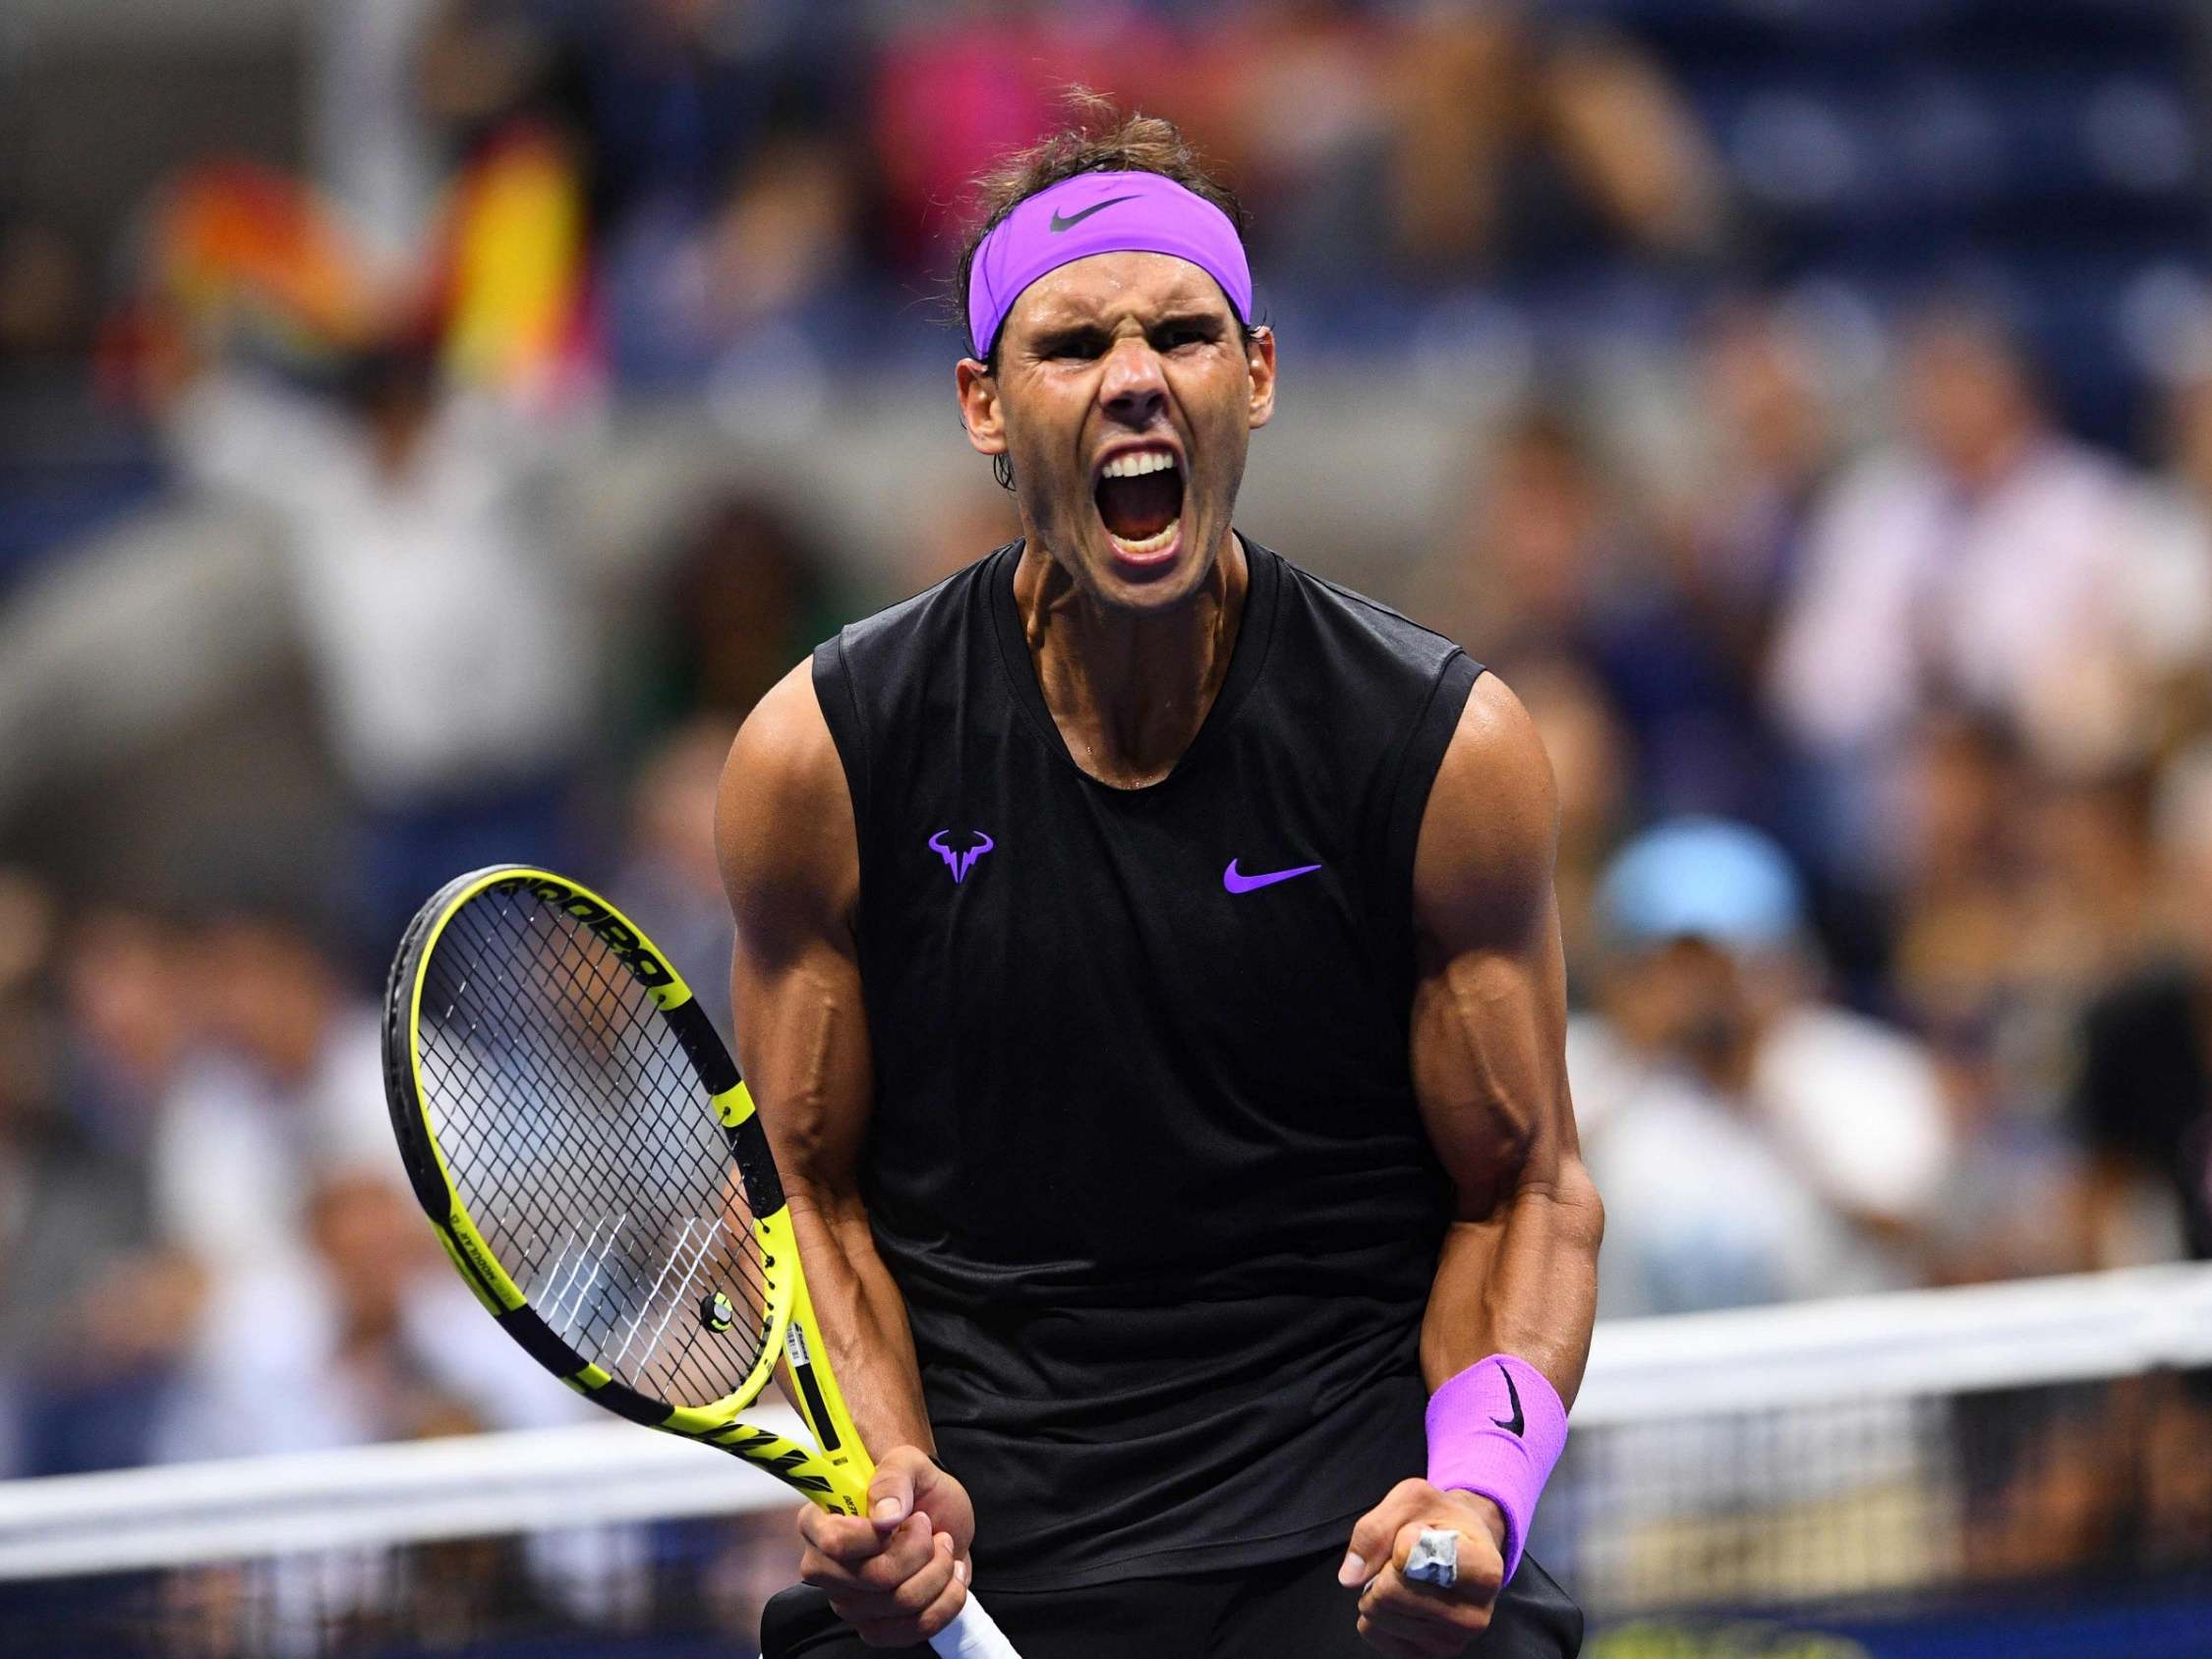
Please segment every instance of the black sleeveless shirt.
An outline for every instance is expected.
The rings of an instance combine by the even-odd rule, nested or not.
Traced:
[[[880,1253],[904,1295],[939,1455],[974,1496],[978,1584],[1049,1588],[1279,1561],[1344,1542],[1351,1520],[1426,1462],[1418,1333],[1448,1212],[1449,1187],[1418,1116],[1409,1071],[1413,852],[1430,783],[1480,667],[1445,640],[1246,541],[1252,580],[1226,677],[1196,738],[1166,778],[1136,790],[1104,785],[1076,767],[1042,698],[1013,594],[1018,543],[817,648],[813,679],[851,790],[861,867],[856,933],[877,1084],[862,1184]]]

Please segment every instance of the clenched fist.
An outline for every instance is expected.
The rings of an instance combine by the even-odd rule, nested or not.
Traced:
[[[1356,1523],[1339,1578],[1347,1586],[1366,1585],[1359,1606],[1359,1632],[1385,1659],[1455,1659],[1488,1625],[1503,1578],[1504,1518],[1492,1500],[1462,1491],[1438,1489],[1423,1478],[1404,1480]],[[1431,1528],[1459,1533],[1456,1583],[1444,1588],[1405,1578],[1407,1558],[1423,1530]]]
[[[869,1489],[866,1517],[832,1515],[808,1504],[801,1510],[797,1524],[806,1547],[799,1566],[802,1581],[828,1591],[832,1608],[871,1646],[896,1647],[920,1643],[947,1627],[964,1606],[971,1570],[968,1557],[975,1525],[972,1507],[963,1487],[914,1447],[898,1447],[881,1459]]]

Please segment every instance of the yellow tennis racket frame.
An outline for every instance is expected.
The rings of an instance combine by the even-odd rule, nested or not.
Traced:
[[[436,893],[411,922],[394,961],[386,995],[384,1060],[387,1103],[413,1187],[449,1257],[480,1302],[534,1358],[583,1396],[629,1420],[718,1447],[769,1472],[833,1514],[862,1515],[873,1468],[834,1377],[804,1280],[787,1208],[750,1092],[686,982],[628,917],[598,893],[556,873],[527,865],[499,865],[461,876]],[[464,907],[486,895],[527,890],[598,935],[645,988],[692,1059],[709,1093],[751,1207],[767,1293],[759,1357],[741,1385],[717,1402],[675,1406],[639,1392],[577,1352],[537,1312],[472,1219],[451,1178],[421,1069],[420,1021],[424,979],[445,927]],[[737,1419],[738,1413],[758,1397],[779,1360],[788,1361],[790,1395],[816,1443],[812,1448]]]

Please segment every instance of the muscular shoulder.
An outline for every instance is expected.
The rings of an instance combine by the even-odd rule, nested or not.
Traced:
[[[741,724],[725,767],[717,803],[717,846],[725,886],[741,931],[750,930],[760,942],[783,932],[848,928],[857,894],[858,863],[850,795],[840,758],[817,698],[809,661],[802,661],[776,684]]]
[[[1416,929],[1425,941],[1453,949],[1518,943],[1547,914],[1556,833],[1556,791],[1548,760],[1533,721],[1517,697],[1495,675],[1484,673],[1472,688],[1431,785],[1417,845],[1414,887]]]

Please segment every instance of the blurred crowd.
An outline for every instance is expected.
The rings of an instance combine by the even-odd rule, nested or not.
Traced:
[[[86,296],[87,253],[0,199],[0,417],[11,434],[81,379],[153,434],[163,497],[248,503],[278,536],[346,844],[342,874],[257,886],[214,855],[158,898],[86,888],[26,862],[0,871],[0,1474],[347,1443],[555,1418],[575,1408],[474,1312],[399,1184],[378,1085],[376,974],[412,906],[451,873],[505,857],[553,861],[605,886],[706,986],[724,978],[731,941],[710,838],[720,758],[750,704],[819,637],[899,592],[857,592],[787,500],[751,485],[706,500],[652,567],[649,613],[618,637],[548,519],[560,483],[595,465],[611,409],[742,393],[790,358],[943,372],[957,351],[933,315],[970,173],[1056,123],[1070,81],[1176,117],[1240,187],[1287,357],[1315,331],[1419,373],[1391,330],[1435,296],[1658,307],[1659,387],[1635,400],[1539,332],[1503,416],[1470,440],[1463,494],[1406,578],[1376,545],[1280,543],[1462,640],[1530,705],[1558,772],[1577,1115],[1609,1216],[1601,1311],[1639,1315],[2212,1253],[2212,337],[2187,307],[2166,307],[2139,434],[2078,436],[2034,319],[2003,281],[1924,282],[1882,310],[1815,306],[1772,283],[1773,222],[1689,82],[1606,12],[1254,0],[1233,6],[962,4],[916,24],[902,7],[727,0],[355,0],[315,9],[304,169],[194,157],[152,192],[99,304]],[[914,586],[1013,534],[1007,502],[948,491],[898,569]],[[0,520],[29,499],[0,466]]]
[[[1727,310],[1694,345],[1691,399],[1710,463],[1651,486],[1606,454],[1595,424],[1554,408],[1535,411],[1504,430],[1471,495],[1462,541],[1428,568],[1440,583],[1433,612],[1518,687],[1546,734],[1562,788],[1561,902],[1580,1015],[1571,1062],[1590,1160],[1608,1200],[1607,1309],[1656,1312],[1840,1290],[2030,1274],[2203,1250],[2212,1203],[2204,1063],[2212,687],[2212,479],[2201,475],[2212,403],[2198,383],[2174,394],[2161,468],[2146,472],[2066,435],[2002,317],[1944,300],[1899,326],[1886,411],[1870,441],[1846,442],[1823,390],[1821,345],[1771,308]],[[1713,1174],[1725,1168],[1734,1201],[1716,1212]]]
[[[13,1358],[0,1380],[0,1468],[18,1474],[255,1452],[304,1451],[429,1434],[569,1421],[589,1409],[543,1376],[477,1309],[438,1250],[398,1169],[382,1102],[380,1013],[350,938],[309,914],[237,897],[159,907],[92,900],[67,905],[28,871],[0,878],[0,1344]],[[728,725],[706,718],[669,729],[644,761],[609,883],[703,986],[726,978],[732,938],[714,861],[710,820]]]

